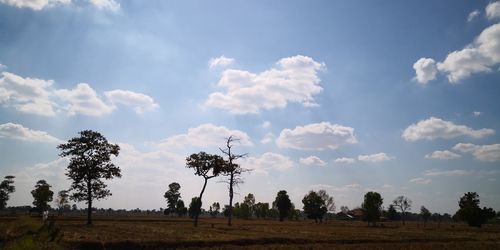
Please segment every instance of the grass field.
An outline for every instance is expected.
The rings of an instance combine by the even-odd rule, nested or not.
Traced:
[[[235,220],[233,227],[227,227],[225,219],[202,219],[198,228],[193,228],[192,220],[166,217],[95,217],[94,225],[90,227],[85,226],[85,217],[57,217],[54,226],[42,225],[40,218],[22,216],[20,217],[0,217],[0,246],[6,249],[160,249],[183,248],[254,249],[330,249],[334,248],[345,249],[500,249],[500,225],[486,225],[482,228],[470,228],[464,224],[436,224],[430,223],[424,228],[422,224],[409,222],[405,227],[396,222],[386,222],[377,227],[368,227],[366,223],[354,221],[331,221],[321,224],[315,224],[310,221],[289,221],[281,222],[269,220]]]

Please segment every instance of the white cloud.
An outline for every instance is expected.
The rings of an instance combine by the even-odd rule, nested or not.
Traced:
[[[350,164],[355,163],[356,160],[354,158],[342,157],[340,158],[338,158],[334,160],[335,163],[344,164]]]
[[[481,115],[483,113],[479,111],[474,111],[473,114],[476,118],[477,117]]]
[[[281,148],[290,148],[302,150],[316,150],[335,149],[345,144],[355,144],[357,141],[354,135],[354,129],[350,127],[347,127],[336,124],[332,124],[328,122],[323,122],[319,123],[315,123],[297,127],[293,129],[283,129],[275,143]]]
[[[267,144],[272,142],[274,137],[275,136],[271,133],[267,133],[261,140],[261,142],[260,140],[261,144]]]
[[[290,102],[296,102],[301,103],[305,106],[316,105],[313,96],[321,92],[322,88],[319,84],[320,80],[317,75],[318,71],[325,68],[324,64],[316,62],[312,58],[305,56],[300,55],[292,57],[284,58],[277,63],[278,68],[273,68],[257,74],[242,70],[229,69],[224,71],[217,85],[226,89],[226,93],[220,92],[211,93],[205,104],[212,107],[228,110],[230,113],[237,114],[257,113],[262,109],[284,108]]]
[[[119,10],[120,8],[120,4],[114,0],[90,0],[90,3],[94,6],[99,9],[106,10],[115,11],[115,12]]]
[[[280,154],[269,152],[267,152],[258,157],[250,157],[243,159],[241,164],[243,168],[250,169],[257,173],[267,174],[269,170],[286,170],[293,167],[293,161],[288,157]]]
[[[475,10],[471,12],[470,12],[467,18],[467,22],[470,22],[474,20],[480,13],[480,11],[479,10]]]
[[[111,113],[115,107],[111,105],[105,103],[100,99],[96,93],[88,84],[84,83],[79,83],[76,88],[71,90],[63,89],[57,90],[53,93],[62,100],[68,104],[63,108],[66,109],[69,115],[82,114],[92,116],[99,116]]]
[[[140,93],[130,91],[126,90],[111,90],[113,91],[108,91],[104,93],[107,98],[114,104],[121,104],[134,107],[135,112],[140,114],[146,111],[151,111],[157,109],[159,106],[154,100],[153,98],[147,95]]]
[[[269,128],[271,125],[272,124],[268,121],[264,121],[261,126],[263,127],[261,128]]]
[[[477,159],[481,161],[492,162],[500,161],[500,144],[482,145],[477,145],[469,143],[459,143],[453,147],[453,149],[464,153],[472,153],[473,156]]]
[[[474,42],[465,47],[464,49],[452,52],[448,55],[444,61],[437,64],[438,70],[446,74],[450,83],[456,83],[463,79],[464,79],[475,73],[488,72],[493,71],[493,67],[499,63],[500,63],[500,23],[491,26],[482,31],[480,35],[476,38]]]
[[[487,6],[485,10],[487,18],[490,19],[496,19],[500,17],[500,1],[495,1],[497,2],[490,2]]]
[[[431,179],[427,179],[419,177],[417,178],[411,179],[410,182],[418,184],[429,184],[431,181]]]
[[[461,170],[448,170],[444,171],[433,169],[431,170],[429,170],[425,171],[425,175],[428,176],[449,176],[447,177],[456,176],[461,176],[468,175],[472,173],[471,171]]]
[[[414,69],[416,74],[415,78],[419,83],[424,84],[425,84],[430,81],[435,79],[438,72],[437,69],[436,62],[431,58],[421,58],[416,62],[414,63],[413,67]]]
[[[423,139],[432,140],[432,139],[441,138],[448,139],[457,137],[462,136],[468,136],[474,138],[481,138],[495,133],[494,129],[490,129],[482,128],[484,129],[475,130],[464,125],[457,125],[449,121],[445,121],[439,118],[433,117],[428,118],[430,119],[422,120],[415,124],[412,124],[403,132],[402,137],[407,141],[415,141]]]
[[[387,161],[395,159],[394,157],[390,156],[389,156],[385,153],[375,153],[377,154],[365,155],[359,155],[358,158],[359,161],[376,163],[379,162]]]
[[[222,55],[222,56],[215,58],[211,58],[208,63],[209,68],[212,69],[219,66],[224,67],[224,66],[228,66],[234,63],[234,58],[229,58]]]
[[[7,67],[7,66],[1,63],[0,64],[0,70],[6,69]]]
[[[159,146],[164,147],[183,147],[188,146],[205,147],[209,145],[215,145],[221,146],[225,145],[226,139],[230,136],[232,136],[239,139],[239,143],[245,146],[249,146],[253,145],[248,134],[242,131],[238,130],[231,130],[223,126],[219,126],[209,123],[205,123],[193,128],[188,129],[187,133],[172,136],[163,140],[159,144]]]
[[[319,157],[315,156],[311,156],[304,158],[300,158],[299,160],[301,164],[308,166],[326,166],[327,164],[322,160]]]
[[[6,123],[4,124],[0,124],[0,138],[6,138],[25,141],[34,142],[57,143],[62,143],[63,141],[51,135],[44,131],[34,130],[27,128],[20,124],[12,123]]]
[[[438,159],[447,160],[456,159],[461,157],[461,155],[457,154],[447,150],[443,150],[445,151],[435,151],[430,154],[425,155],[425,158],[432,159]]]
[[[19,111],[26,113],[48,116],[55,116],[54,108],[55,104],[50,99],[51,94],[50,89],[54,81],[50,80],[45,80],[33,78],[26,78],[7,72],[2,72],[0,80],[0,104],[4,104],[8,106],[13,106]]]

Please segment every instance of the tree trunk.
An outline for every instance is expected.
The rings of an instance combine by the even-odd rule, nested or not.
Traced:
[[[198,223],[198,219],[199,215],[201,212],[201,207],[202,197],[206,187],[208,179],[205,178],[204,184],[200,194],[198,198],[198,203],[200,203],[195,205],[199,205],[199,207],[196,212],[194,226],[197,227]]]
[[[233,194],[234,196],[233,190],[234,172],[231,172],[230,176],[229,189],[229,207],[228,226],[232,226],[232,210]]]
[[[91,183],[89,180],[87,183],[87,189],[88,187],[87,194],[87,201],[88,205],[87,218],[87,225],[91,225],[92,223],[91,215],[92,213],[92,198],[91,187]]]
[[[402,224],[405,225],[405,213],[403,210],[402,215]]]

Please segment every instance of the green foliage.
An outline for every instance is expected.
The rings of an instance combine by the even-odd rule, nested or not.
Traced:
[[[40,213],[46,210],[50,210],[50,206],[51,205],[47,204],[53,200],[53,191],[50,190],[50,185],[44,180],[40,180],[35,184],[35,189],[31,191],[31,193],[34,199],[33,204],[35,207]]]
[[[269,211],[269,203],[263,203],[259,202],[254,205],[254,211],[257,218],[264,218],[268,217]]]
[[[484,207],[482,210],[479,206],[480,201],[479,196],[476,192],[468,192],[461,197],[459,201],[459,205],[460,209],[457,212],[454,217],[460,220],[466,221],[469,226],[480,227],[489,219],[494,218],[495,212],[493,209]]]
[[[323,217],[327,212],[328,210],[326,206],[325,201],[320,195],[314,191],[310,191],[302,200],[304,213],[306,214],[309,219],[313,219],[316,221],[314,222],[322,221]]]
[[[177,211],[176,206],[179,199],[181,198],[180,191],[179,191],[181,187],[179,183],[175,182],[174,182],[170,184],[169,185],[169,190],[165,192],[164,197],[165,198],[166,198],[168,206],[168,209],[165,209],[170,213],[174,213]]]
[[[190,218],[194,218],[200,214],[201,212],[201,208],[202,204],[200,199],[197,197],[193,197],[190,204],[189,205],[188,213]]]
[[[273,208],[276,208],[279,212],[279,217],[280,221],[283,221],[288,215],[292,206],[292,204],[286,191],[282,190],[278,192],[274,202],[273,203]]]
[[[364,202],[362,203],[362,207],[365,213],[365,220],[372,223],[373,225],[377,224],[375,223],[380,220],[381,213],[381,209],[383,202],[383,200],[380,194],[376,192],[370,191],[365,194],[364,198]]]
[[[11,193],[15,192],[15,188],[13,185],[15,176],[5,176],[3,181],[0,184],[0,210],[2,210],[6,208],[7,202],[9,200],[10,196]]]
[[[120,148],[117,144],[110,144],[104,136],[97,132],[90,130],[79,131],[80,136],[72,138],[66,144],[60,144],[57,148],[61,150],[60,157],[70,157],[70,164],[68,165],[66,175],[73,181],[69,190],[73,192],[69,198],[77,202],[84,201],[88,204],[88,215],[87,224],[91,224],[91,206],[94,199],[99,200],[107,197],[111,195],[110,190],[106,189],[107,185],[103,182],[103,178],[107,180],[116,177],[121,177],[121,172],[120,168],[111,162],[111,155],[118,156]]]
[[[176,212],[179,217],[185,216],[188,212],[188,209],[186,208],[183,200],[179,199],[177,202],[176,207]]]

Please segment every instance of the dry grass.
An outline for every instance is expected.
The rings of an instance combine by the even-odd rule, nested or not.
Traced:
[[[397,223],[384,223],[383,227],[368,227],[366,223],[360,222],[329,221],[323,224],[315,224],[309,221],[286,222],[280,222],[268,220],[235,220],[233,227],[227,227],[225,219],[202,219],[198,228],[194,228],[191,220],[163,217],[96,217],[93,226],[89,227],[85,226],[85,220],[81,217],[59,217],[56,224],[61,227],[62,236],[58,244],[66,248],[89,249],[157,249],[182,248],[207,248],[230,249],[238,248],[251,249],[330,249],[334,248],[349,249],[500,249],[500,225],[487,225],[482,228],[470,228],[462,224],[443,224],[439,227],[435,224],[430,224],[425,227],[417,223],[410,223],[404,227]]]

